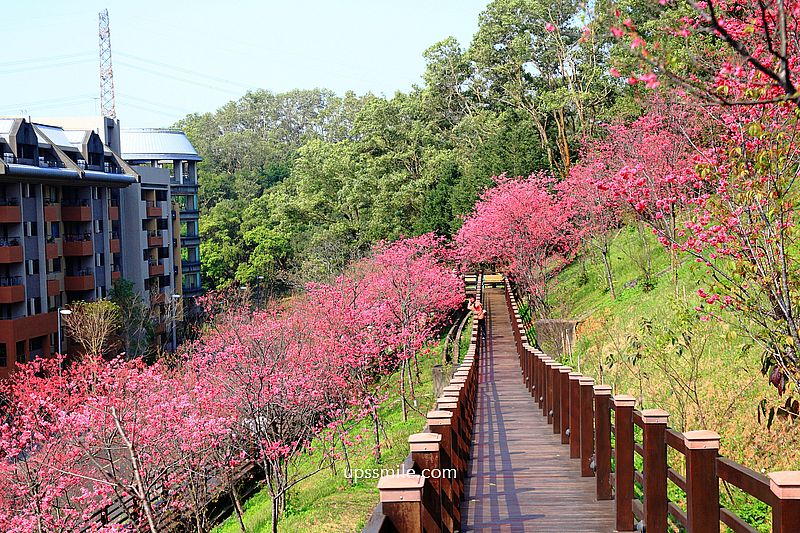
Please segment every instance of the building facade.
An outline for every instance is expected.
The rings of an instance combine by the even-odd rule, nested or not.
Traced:
[[[175,253],[175,260],[173,270],[176,285],[184,296],[190,298],[202,293],[200,273],[200,250],[197,163],[202,160],[183,132],[175,130],[159,129],[123,129],[121,135],[122,157],[130,164],[144,177],[160,175],[159,180],[166,180],[168,187],[167,195],[172,212],[171,218],[173,229],[170,235]]]
[[[119,123],[108,118],[59,121],[60,125],[30,122],[22,118],[0,118],[0,331],[0,378],[8,375],[16,364],[52,354],[59,350],[58,310],[73,301],[89,301],[106,297],[115,281],[125,277],[152,306],[156,319],[156,345],[167,346],[174,341],[175,322],[179,319],[180,301],[184,285],[192,296],[199,294],[199,239],[197,235],[197,195],[196,164],[199,157],[182,133],[180,135],[189,149],[162,157],[131,158],[130,165],[120,153],[121,140]],[[191,252],[182,249],[184,241]]]

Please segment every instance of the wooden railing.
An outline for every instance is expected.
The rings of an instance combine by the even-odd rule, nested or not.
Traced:
[[[476,404],[480,350],[477,321],[473,315],[470,345],[463,361],[456,368],[450,381],[436,402],[436,409],[427,413],[427,425],[422,432],[409,436],[410,452],[403,466],[404,472],[381,477],[378,483],[380,501],[363,531],[367,533],[407,532],[452,532],[461,530],[461,508],[470,452],[470,447]],[[477,276],[475,293],[478,301],[482,301],[482,276]],[[423,472],[437,474],[423,476]]]
[[[564,445],[569,447],[570,457],[578,459],[582,477],[596,477],[596,499],[615,500],[616,531],[636,530],[656,533],[667,532],[669,518],[692,533],[720,532],[720,521],[737,533],[758,531],[721,504],[719,496],[719,480],[726,482],[772,507],[772,531],[781,533],[800,532],[800,471],[770,473],[765,476],[718,455],[720,436],[713,431],[701,430],[682,433],[668,427],[668,412],[658,409],[636,410],[634,396],[612,394],[612,387],[605,385],[595,385],[592,378],[580,375],[529,344],[513,290],[506,280],[506,296],[524,382],[538,406]],[[685,508],[669,499],[667,493],[668,479],[685,493]],[[685,476],[668,463],[668,448],[683,456]],[[641,456],[642,472],[635,469],[635,455]],[[642,498],[635,497],[637,486]],[[641,443],[635,436],[641,434]]]

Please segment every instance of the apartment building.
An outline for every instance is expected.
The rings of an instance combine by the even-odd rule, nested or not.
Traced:
[[[163,130],[133,130],[121,133],[118,120],[101,118],[51,119],[31,122],[23,118],[0,118],[0,269],[0,378],[9,374],[15,363],[53,354],[58,350],[58,309],[74,301],[106,297],[114,281],[125,277],[152,307],[157,322],[155,343],[163,347],[175,342],[175,326],[182,313],[181,295],[197,296],[200,290],[196,163],[201,159],[182,132]]]
[[[72,301],[106,297],[114,280],[120,278],[123,246],[120,239],[121,219],[119,207],[120,191],[138,181],[138,175],[118,154],[105,145],[97,133],[90,130],[70,130],[54,126],[32,123],[22,118],[0,119],[0,234],[0,377],[6,375],[16,362],[24,362],[54,353],[58,348],[58,308]]]
[[[146,178],[167,183],[166,199],[171,209],[171,220],[172,228],[168,238],[173,243],[172,248],[174,253],[173,272],[176,287],[180,287],[180,293],[188,299],[201,294],[200,261],[200,251],[197,167],[200,157],[183,132],[177,130],[159,129],[122,129],[121,134],[121,155],[142,177],[143,187]]]

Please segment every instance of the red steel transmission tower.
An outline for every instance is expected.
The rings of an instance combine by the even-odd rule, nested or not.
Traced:
[[[108,10],[105,9],[99,13],[100,76],[100,94],[101,114],[106,117],[116,119],[115,95],[112,62],[110,26]]]

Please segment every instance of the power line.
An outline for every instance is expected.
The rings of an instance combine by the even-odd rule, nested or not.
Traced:
[[[55,56],[49,55],[51,56],[33,58],[21,59],[10,61],[6,61],[0,62],[0,67],[11,66],[22,64],[26,65],[32,63],[58,61],[68,59],[80,58],[93,56],[93,54],[89,52],[81,52],[79,53],[66,54]]]
[[[15,68],[3,70],[0,70],[0,74],[8,74],[32,71],[40,70],[44,70],[92,62],[92,59],[79,59],[81,60],[63,61],[49,64],[33,65],[23,66]]]
[[[127,94],[122,93],[118,93],[120,97],[121,97],[127,100],[133,100],[149,105],[153,106],[157,108],[162,107],[171,109],[184,114],[188,114],[194,112],[189,109],[172,105],[145,99]]]
[[[243,84],[226,79],[208,75],[187,68],[151,60],[127,53],[118,52],[117,55],[142,62],[150,65],[162,67],[178,71],[198,77],[205,78],[210,80],[224,83],[247,90],[252,89],[252,86]]]
[[[122,65],[132,69],[151,74],[159,77],[166,78],[181,82],[198,87],[202,87],[224,93],[241,96],[241,92],[231,89],[227,89],[188,79],[145,68],[134,64],[122,61],[117,61],[117,65]]]

